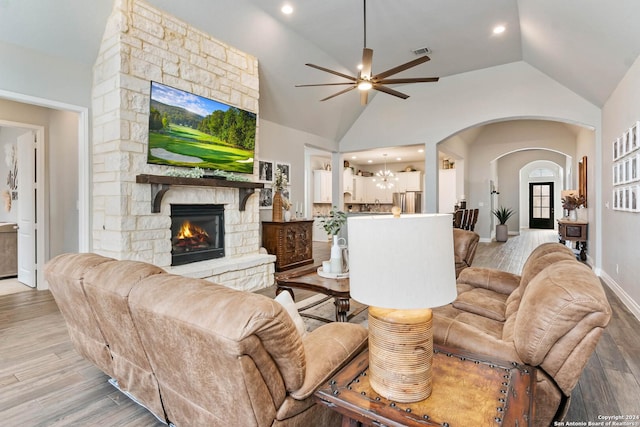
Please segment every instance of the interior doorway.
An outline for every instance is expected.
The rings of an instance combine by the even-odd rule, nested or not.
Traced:
[[[16,223],[17,235],[17,255],[18,273],[17,278],[19,282],[30,287],[37,287],[38,283],[42,278],[38,268],[38,263],[46,259],[46,246],[48,211],[45,207],[45,192],[37,190],[46,188],[46,175],[36,171],[44,171],[44,128],[36,125],[0,120],[0,128],[14,136],[2,141],[4,146],[14,147],[17,160],[17,188],[7,217]]]
[[[88,252],[90,248],[90,188],[91,187],[89,137],[88,108],[6,91],[0,89],[0,127],[7,126],[35,132],[38,146],[34,151],[36,158],[33,162],[27,161],[33,169],[33,176],[37,179],[37,183],[29,193],[33,202],[34,215],[36,226],[33,234],[35,239],[35,252],[33,277],[38,290],[48,289],[43,274],[43,266],[51,257],[64,252]],[[12,221],[18,223],[16,216]],[[56,149],[49,150],[50,145]]]

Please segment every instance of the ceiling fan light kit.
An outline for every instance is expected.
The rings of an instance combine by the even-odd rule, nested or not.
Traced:
[[[334,86],[347,85],[347,88],[320,100],[323,101],[330,99],[357,88],[361,91],[361,104],[364,105],[368,103],[368,91],[372,89],[392,95],[402,99],[406,99],[410,96],[385,86],[393,84],[402,84],[432,82],[437,82],[439,78],[435,77],[399,78],[389,79],[389,77],[421,64],[431,59],[426,55],[392,68],[376,75],[372,75],[372,64],[373,50],[366,47],[366,0],[363,0],[364,32],[364,44],[361,67],[360,71],[356,77],[323,67],[308,63],[304,65],[335,75],[348,80],[348,82],[338,83],[328,83],[295,85],[299,87]]]

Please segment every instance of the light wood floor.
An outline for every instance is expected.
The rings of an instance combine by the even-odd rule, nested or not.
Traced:
[[[28,291],[0,297],[0,419],[3,426],[162,426],[157,420],[144,409],[138,406],[108,384],[106,376],[79,356],[72,348],[63,320],[49,291]],[[598,415],[640,415],[640,323],[621,303],[615,295],[607,289],[614,316],[574,391],[567,421],[598,421]],[[519,236],[511,236],[507,243],[481,243],[473,265],[495,267],[518,273],[530,251],[540,243],[557,239],[554,232],[524,232]],[[328,244],[319,243],[313,246],[318,262],[328,253]],[[272,294],[273,287],[260,293]]]

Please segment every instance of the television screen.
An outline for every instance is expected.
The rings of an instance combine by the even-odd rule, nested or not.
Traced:
[[[230,171],[240,173],[253,173],[253,168],[257,114],[155,82],[151,82],[149,126],[148,163],[166,165]]]

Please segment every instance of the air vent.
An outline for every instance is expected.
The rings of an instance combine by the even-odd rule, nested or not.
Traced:
[[[416,55],[422,55],[431,53],[431,50],[427,47],[420,47],[422,48],[413,49],[412,52]]]

